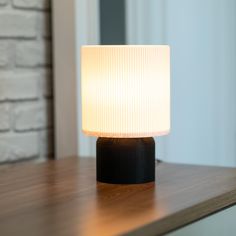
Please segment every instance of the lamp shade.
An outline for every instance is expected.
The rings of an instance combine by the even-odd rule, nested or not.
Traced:
[[[119,45],[121,46],[83,46],[81,57],[82,82],[81,87],[82,91],[82,128],[84,133],[88,135],[103,137],[131,138],[140,137],[149,137],[162,135],[168,133],[170,129],[170,50],[168,45],[151,45],[147,46],[139,45],[129,46]]]

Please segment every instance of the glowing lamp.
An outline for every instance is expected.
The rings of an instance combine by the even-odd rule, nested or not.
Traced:
[[[170,129],[170,51],[169,46],[163,45],[152,45],[148,46],[138,45],[133,46],[129,45],[122,45],[118,46],[83,46],[81,58],[82,62],[82,129],[85,134],[99,137],[97,141],[97,180],[102,182],[113,183],[141,183],[154,181],[155,177],[155,143],[153,137],[167,134]]]

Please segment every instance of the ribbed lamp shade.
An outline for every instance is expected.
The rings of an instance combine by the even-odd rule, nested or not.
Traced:
[[[143,46],[82,46],[82,128],[84,133],[88,135],[103,137],[131,138],[138,137],[149,137],[162,135],[168,133],[170,128],[170,53],[169,46],[161,45]]]

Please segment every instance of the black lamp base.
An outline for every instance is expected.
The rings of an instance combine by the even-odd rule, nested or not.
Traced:
[[[117,184],[137,184],[142,183],[151,182],[155,180],[155,143],[154,139],[150,137],[151,138],[98,138],[97,143],[97,181],[101,182]]]

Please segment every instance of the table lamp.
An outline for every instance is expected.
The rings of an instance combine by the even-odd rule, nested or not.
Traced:
[[[137,45],[95,46],[82,46],[81,50],[82,90],[82,129],[85,134],[91,136],[97,136],[96,153],[97,181],[108,183],[121,184],[133,184],[150,182],[155,180],[155,143],[153,137],[167,134],[170,129],[170,50],[168,45]]]

